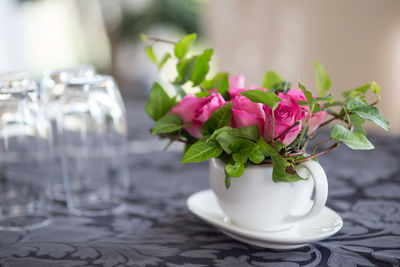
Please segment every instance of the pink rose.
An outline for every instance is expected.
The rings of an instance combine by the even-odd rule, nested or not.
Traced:
[[[216,110],[225,104],[225,101],[222,96],[218,93],[214,93],[207,97],[199,98],[193,95],[188,94],[181,100],[177,106],[173,107],[169,113],[176,114],[182,117],[183,123],[191,123],[191,125],[184,128],[189,134],[196,138],[201,138],[201,128],[204,122],[207,121]]]
[[[240,76],[230,76],[229,79],[229,87],[232,88],[244,88],[245,84],[245,77],[242,75],[238,75]]]
[[[319,111],[319,112],[312,114],[309,121],[309,125],[308,134],[310,134],[314,132],[324,121],[327,115],[327,112],[325,111]]]
[[[233,128],[237,128],[249,126],[256,124],[259,127],[260,135],[262,135],[264,129],[265,117],[265,113],[263,109],[263,105],[259,103],[254,103],[245,97],[240,95],[235,95],[232,99],[232,121],[231,125]]]
[[[301,90],[297,89],[292,89],[287,92],[286,96],[289,96],[298,103],[298,101],[307,101],[305,96],[303,92]],[[297,119],[298,120],[303,120],[308,114],[310,110],[308,106],[304,106],[300,105],[300,108],[301,110]],[[278,96],[281,98],[285,98],[281,96],[283,95],[283,93],[279,93]]]
[[[232,98],[236,96],[240,95],[240,93],[244,91],[249,90],[261,89],[254,86],[246,87],[245,89],[245,77],[241,75],[237,76],[233,76],[229,77],[229,93],[231,97]]]
[[[279,93],[278,96],[283,99],[275,110],[274,115],[275,124],[273,137],[272,132],[273,125],[272,120],[272,110],[268,106],[264,106],[264,110],[266,115],[266,121],[264,131],[264,136],[266,141],[270,141],[280,135],[291,127],[298,119],[301,115],[302,110],[301,107],[294,98],[289,95],[284,95],[283,93]],[[282,142],[286,145],[288,145],[294,141],[300,132],[301,130],[302,122],[294,127],[288,132],[281,136],[278,141]]]

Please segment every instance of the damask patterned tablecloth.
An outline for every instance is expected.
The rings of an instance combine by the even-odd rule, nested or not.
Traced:
[[[329,182],[329,195],[327,205],[340,214],[344,221],[344,226],[337,234],[325,240],[307,245],[301,248],[290,250],[274,250],[256,247],[233,240],[191,214],[186,207],[185,203],[188,196],[195,192],[208,188],[208,163],[190,164],[180,164],[182,154],[173,147],[171,152],[161,152],[161,143],[147,134],[151,124],[143,112],[143,103],[129,102],[128,109],[130,132],[129,166],[133,187],[132,193],[127,200],[127,211],[121,215],[95,218],[69,216],[63,206],[58,213],[53,215],[53,223],[45,228],[27,232],[12,232],[0,231],[0,266],[189,266],[369,266],[399,266],[400,262],[400,138],[377,136],[370,137],[377,148],[369,152],[352,151],[342,146],[336,151],[323,156],[319,159],[327,174]]]

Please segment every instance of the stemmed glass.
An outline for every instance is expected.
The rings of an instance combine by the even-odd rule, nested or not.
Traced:
[[[50,134],[48,125],[39,107],[37,87],[35,83],[22,77],[14,80],[8,75],[0,75],[0,230],[26,230],[38,228],[49,224],[50,220],[45,210],[44,185],[47,179],[46,175],[45,164],[48,158],[48,154]]]

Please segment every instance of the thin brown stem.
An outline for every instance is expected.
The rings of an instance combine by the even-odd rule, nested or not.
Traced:
[[[312,159],[320,156],[332,150],[341,144],[341,142],[339,141],[335,143],[331,146],[324,150],[323,150],[320,152],[316,154],[300,159],[295,162],[298,163],[299,163],[308,161]]]
[[[171,44],[175,45],[177,43],[169,40],[167,40],[155,37],[151,37],[147,36],[146,39],[150,41],[159,42]]]
[[[317,143],[314,148],[312,154],[313,156],[314,154],[320,145],[327,142],[331,141],[333,139],[327,138],[329,139],[326,139]]]

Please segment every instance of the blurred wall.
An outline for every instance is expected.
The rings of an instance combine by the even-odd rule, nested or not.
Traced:
[[[277,70],[282,77],[296,83],[297,73],[301,78],[302,82],[316,93],[312,60],[319,60],[325,67],[332,80],[332,91],[337,97],[343,91],[355,88],[372,80],[376,81],[382,88],[382,99],[379,106],[391,124],[393,133],[400,134],[400,1],[396,0],[377,1],[373,0],[341,0],[331,1],[309,0],[296,1],[244,0],[215,0],[208,3],[204,21],[205,32],[209,40],[209,45],[215,48],[220,69],[229,71],[233,74],[245,74],[248,84],[261,84],[264,72],[269,69]]]

